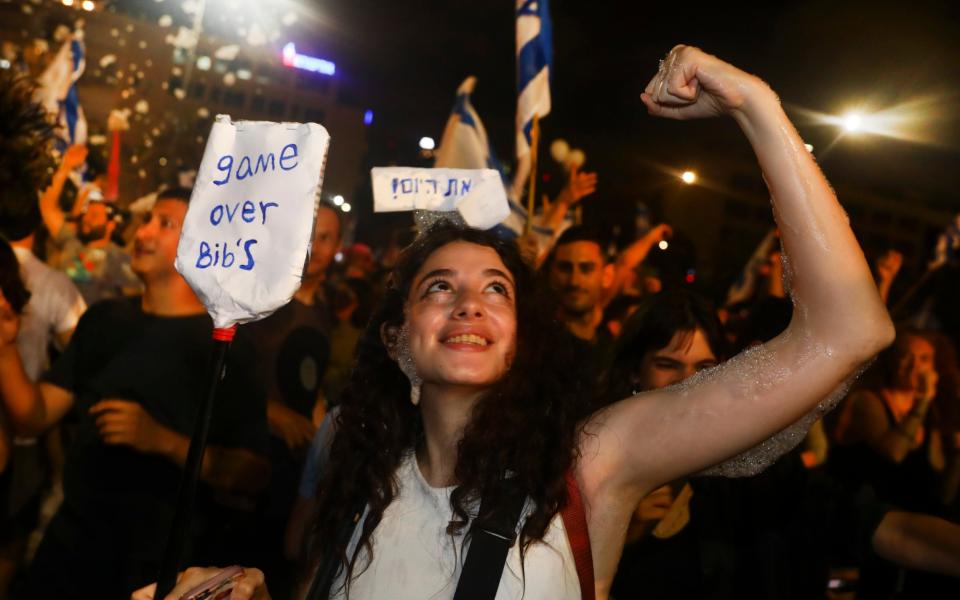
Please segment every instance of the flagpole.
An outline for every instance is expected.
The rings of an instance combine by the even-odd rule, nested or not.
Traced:
[[[535,113],[532,120],[530,150],[530,169],[528,189],[527,216],[525,227],[525,233],[530,233],[533,224],[535,201],[535,192],[537,176],[537,160],[539,137],[539,115]]]

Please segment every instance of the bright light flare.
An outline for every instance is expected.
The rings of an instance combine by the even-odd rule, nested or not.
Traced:
[[[849,113],[842,118],[842,127],[848,132],[854,133],[859,131],[862,127],[864,118],[861,114],[856,112],[854,113]]]
[[[333,196],[332,200],[333,202],[336,206],[341,206],[344,204],[345,200],[343,196],[338,194],[338,195]]]
[[[94,10],[95,8],[95,3],[91,0],[84,0],[81,4],[81,8],[85,11],[90,12]]]
[[[65,6],[69,7],[74,5],[74,0],[61,0],[62,4]]]
[[[658,244],[659,249],[662,250],[667,250],[669,246],[669,243],[665,240],[661,240]]]
[[[419,147],[424,150],[433,150],[435,147],[435,140],[430,137],[425,136],[420,138],[419,143]]]
[[[340,208],[344,213],[348,213],[352,210],[352,206],[348,203],[343,203]]]
[[[879,110],[866,104],[856,105],[841,115],[832,115],[789,104],[786,107],[801,128],[805,124],[832,126],[840,130],[841,137],[850,136],[860,138],[867,135],[891,138],[903,141],[947,148],[956,148],[956,141],[948,137],[949,127],[944,127],[944,121],[951,121],[955,116],[951,113],[952,95],[933,93],[910,99],[896,105]]]
[[[683,182],[688,185],[691,185],[696,182],[697,176],[695,172],[687,170],[683,172],[680,177]]]

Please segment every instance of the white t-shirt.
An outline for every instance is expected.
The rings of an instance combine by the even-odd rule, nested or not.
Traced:
[[[373,533],[373,560],[361,575],[355,576],[367,562],[365,552],[361,552],[350,591],[350,600],[450,600],[455,593],[464,555],[462,543],[467,526],[455,538],[446,533],[446,528],[453,516],[449,501],[453,488],[432,488],[421,475],[414,453],[410,452],[404,458],[397,470],[399,493],[384,513],[382,520]],[[558,513],[550,524],[542,541],[531,544],[526,551],[522,570],[518,543],[510,549],[495,600],[578,600],[581,596],[575,562],[561,517]],[[342,587],[343,576],[342,572],[332,587],[331,597],[339,600],[345,597]],[[350,557],[358,541],[361,527],[355,529],[348,551]],[[528,501],[527,514],[532,506]]]
[[[24,283],[32,295],[22,314],[17,339],[17,346],[26,374],[35,382],[48,366],[48,347],[54,336],[74,329],[86,309],[86,305],[79,291],[67,275],[46,265],[25,248],[14,247],[19,262]]]

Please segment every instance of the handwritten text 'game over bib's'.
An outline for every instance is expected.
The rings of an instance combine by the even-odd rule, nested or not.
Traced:
[[[233,155],[223,155],[217,161],[218,179],[212,180],[215,186],[229,185],[231,178],[238,182],[264,173],[276,171],[277,167],[283,171],[290,171],[298,167],[298,145],[291,143],[284,146],[277,157],[273,153],[259,154],[255,159],[249,156],[240,157],[238,162]],[[195,267],[201,269],[216,267],[227,269],[235,267],[248,271],[255,267],[254,247],[259,243],[255,232],[249,237],[241,237],[233,241],[217,241],[212,244],[207,240],[200,240]],[[215,227],[225,224],[242,223],[261,228],[267,226],[270,208],[278,207],[279,203],[266,200],[246,200],[242,201],[217,203],[210,209],[209,223]]]

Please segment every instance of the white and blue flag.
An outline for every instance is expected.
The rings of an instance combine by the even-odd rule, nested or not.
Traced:
[[[87,143],[87,123],[78,97],[76,84],[85,70],[85,50],[83,42],[83,31],[79,29],[66,39],[51,62],[38,79],[39,85],[34,97],[61,126],[57,148],[62,152],[68,145]]]
[[[516,143],[517,157],[521,158],[529,153],[533,120],[535,115],[543,119],[551,110],[550,84],[552,61],[552,30],[548,0],[517,0],[516,21],[517,83],[517,113],[516,117],[517,133]]]
[[[507,191],[511,214],[494,230],[505,238],[514,238],[522,233],[527,220],[527,210],[509,194],[509,185],[503,169],[490,142],[483,124],[470,99],[476,84],[476,77],[470,76],[458,87],[456,99],[438,148],[435,154],[434,168],[481,169],[485,168],[494,169],[500,173]]]
[[[492,168],[502,172],[501,166],[490,143],[482,121],[471,103],[470,98],[476,84],[476,78],[470,75],[458,88],[455,102],[435,156],[434,168],[451,168],[474,169]]]

